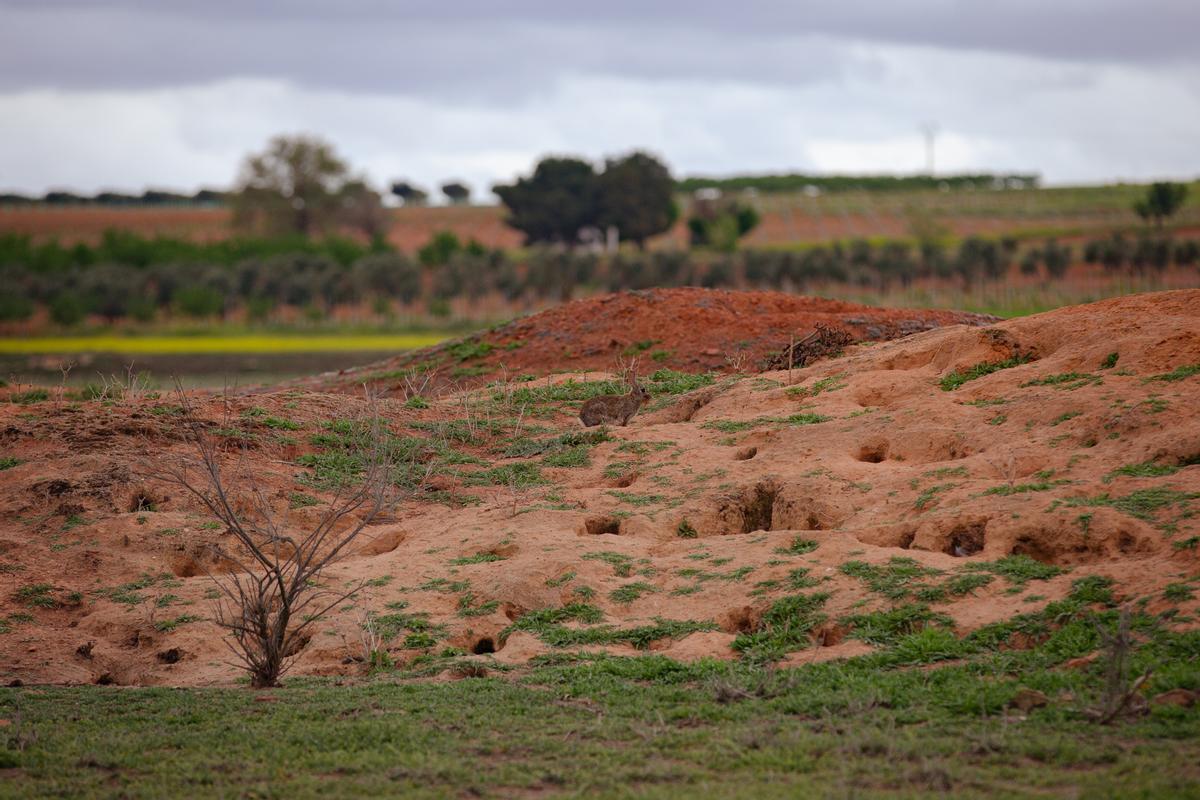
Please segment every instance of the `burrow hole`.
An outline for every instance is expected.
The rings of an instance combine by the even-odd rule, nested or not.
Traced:
[[[956,528],[951,534],[945,552],[950,555],[958,557],[965,557],[974,555],[982,551],[984,544],[984,536],[985,526],[982,522]]]
[[[756,486],[744,502],[742,510],[743,520],[742,532],[747,533],[760,530],[767,531],[772,530],[772,522],[774,505],[778,494],[778,489],[771,485],[763,483]]]
[[[621,521],[618,517],[607,516],[603,517],[595,517],[587,519],[585,523],[585,528],[588,535],[619,535]]]
[[[881,463],[887,458],[888,446],[886,443],[872,443],[861,447],[855,457],[859,462],[874,463]]]
[[[165,499],[155,493],[144,489],[139,489],[133,493],[129,501],[127,508],[129,512],[152,512],[157,511]]]

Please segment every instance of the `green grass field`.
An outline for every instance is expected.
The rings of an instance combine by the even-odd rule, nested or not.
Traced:
[[[758,658],[685,664],[660,656],[620,657],[557,651],[516,674],[492,661],[468,660],[459,651],[421,657],[404,671],[383,668],[373,678],[293,679],[279,690],[82,687],[0,689],[0,797],[621,797],[1200,797],[1200,708],[1140,701],[1135,712],[1101,725],[1092,713],[1116,695],[1104,691],[1111,650],[1080,666],[1068,663],[1102,645],[1100,631],[1116,627],[1118,612],[1105,578],[1076,580],[1071,597],[1039,611],[979,629],[962,639],[936,626],[915,629],[898,610],[873,616],[877,652],[852,659],[777,670]],[[1170,614],[1138,614],[1133,617],[1134,641],[1121,687],[1147,672],[1143,695],[1200,687],[1200,632],[1173,631]],[[1041,643],[1023,648],[1006,646],[1017,632]]]
[[[126,689],[97,687],[0,690],[8,747],[0,753],[0,797],[503,797],[526,796],[675,797],[931,797],[939,796],[1200,797],[1200,714],[1170,707],[1133,722],[1102,727],[1056,703],[1026,715],[1004,707],[1020,683],[1012,677],[955,666],[872,675],[841,664],[774,673],[732,669],[713,663],[688,667],[654,656],[537,669],[520,682],[488,677],[437,683],[379,679],[363,682],[296,680],[286,689],[263,693],[240,689]],[[1069,678],[1047,675],[1033,682],[1052,692],[1077,688]]]

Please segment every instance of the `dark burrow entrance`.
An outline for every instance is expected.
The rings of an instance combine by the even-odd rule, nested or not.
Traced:
[[[950,555],[958,557],[965,557],[975,555],[983,550],[985,538],[985,523],[973,523],[968,525],[957,528],[952,532],[944,552]]]
[[[585,521],[585,528],[588,535],[619,535],[621,520],[617,517],[606,516],[604,517],[596,517],[590,518]]]
[[[745,497],[742,509],[743,524],[741,532],[746,533],[759,530],[767,531],[772,530],[774,505],[779,492],[777,488],[770,484],[760,483]]]
[[[887,443],[877,443],[866,444],[861,447],[855,456],[857,461],[869,463],[881,463],[887,458],[888,447]]]
[[[471,648],[471,653],[478,655],[496,653],[495,641],[490,637],[482,637]]]

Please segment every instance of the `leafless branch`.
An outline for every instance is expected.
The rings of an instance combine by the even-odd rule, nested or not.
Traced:
[[[180,419],[187,440],[194,446],[194,457],[169,464],[161,474],[197,501],[224,525],[236,543],[236,552],[214,547],[213,554],[234,565],[237,571],[227,575],[210,575],[221,591],[214,620],[230,634],[226,642],[255,687],[276,686],[305,640],[307,629],[332,609],[362,590],[362,582],[344,591],[331,591],[320,584],[324,571],[347,554],[361,533],[401,500],[394,481],[397,464],[374,397],[368,395],[362,425],[361,471],[354,482],[340,481],[320,518],[304,531],[291,530],[254,477],[254,469],[227,471],[220,445],[180,384],[175,386],[183,412]],[[233,414],[228,394],[222,411],[227,422]],[[245,487],[235,497],[229,486]]]

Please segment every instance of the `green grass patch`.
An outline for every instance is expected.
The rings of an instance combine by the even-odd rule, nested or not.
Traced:
[[[702,424],[701,428],[719,431],[725,433],[735,433],[766,425],[787,425],[800,426],[817,424],[829,421],[832,417],[815,413],[806,412],[794,414],[786,417],[762,417],[751,420],[736,421],[732,420],[711,420]]]
[[[632,575],[634,563],[632,557],[611,551],[587,552],[580,557],[585,560],[591,560],[600,561],[609,565],[613,568],[615,575],[619,577],[628,577]]]
[[[622,586],[612,591],[609,596],[612,601],[621,604],[629,604],[646,594],[658,591],[655,587],[647,583],[639,581]]]
[[[546,466],[564,468],[576,468],[585,467],[590,464],[590,449],[584,445],[548,453],[542,460]]]
[[[906,557],[893,557],[885,564],[872,564],[859,560],[849,561],[839,567],[840,573],[862,580],[871,591],[893,600],[899,600],[910,596],[915,586],[928,577],[940,574],[938,570],[924,566],[912,558]]]
[[[921,492],[914,502],[914,508],[919,511],[922,511],[934,504],[939,495],[958,487],[961,484],[953,483],[947,483],[945,484],[939,484],[928,487]]]
[[[185,614],[180,616],[156,621],[154,625],[155,630],[159,632],[166,633],[172,632],[183,625],[195,622],[202,621],[202,618],[194,615]]]
[[[526,462],[519,462],[498,466],[490,469],[464,474],[463,479],[465,484],[474,486],[485,485],[511,486],[518,489],[522,489],[549,483],[548,479],[543,476],[537,464]]]
[[[25,391],[10,393],[9,400],[12,404],[29,405],[39,403],[48,400],[50,396],[48,390],[40,388],[36,388]]]
[[[642,507],[661,503],[666,500],[665,496],[657,494],[646,494],[626,492],[615,490],[610,490],[607,493],[622,502],[633,506]]]
[[[1145,462],[1134,464],[1127,464],[1120,467],[1107,474],[1103,479],[1104,483],[1108,483],[1119,476],[1145,478],[1169,476],[1179,471],[1179,467],[1173,465],[1159,464],[1152,462]]]
[[[489,615],[495,612],[499,606],[498,600],[492,600],[481,603],[476,603],[475,595],[471,592],[467,592],[460,597],[457,604],[457,616],[466,618]]]
[[[292,510],[320,505],[322,501],[315,497],[299,492],[292,492],[288,495],[289,499],[289,506]]]
[[[792,540],[788,546],[784,547],[775,548],[774,552],[781,555],[796,556],[803,555],[812,552],[817,549],[819,545],[817,541],[805,537],[801,535],[796,535]]]
[[[1144,381],[1171,382],[1178,382],[1194,376],[1200,373],[1200,363],[1196,364],[1186,365],[1177,368],[1169,372],[1148,377]]]
[[[1090,373],[1067,372],[1045,376],[1019,384],[1022,388],[1038,386],[1050,386],[1063,390],[1075,390],[1090,385],[1098,385],[1103,383],[1103,377]]]
[[[956,370],[943,377],[938,384],[943,391],[952,391],[957,389],[968,382],[1002,370],[1020,366],[1032,360],[1029,356],[1022,355],[1003,360],[992,362],[982,362],[961,371]]]
[[[495,562],[504,560],[505,557],[492,552],[482,551],[470,556],[458,557],[449,561],[450,565],[456,566],[460,566]]]
[[[569,432],[555,437],[539,439],[525,437],[512,441],[502,453],[507,458],[523,458],[591,447],[612,439],[605,428],[601,427],[593,430]]]
[[[981,495],[1009,496],[1026,493],[1047,491],[1057,486],[1069,484],[1070,480],[1061,479],[1053,481],[1043,481],[1035,483],[1015,484],[1004,484],[992,487],[982,492]]]
[[[1200,499],[1200,492],[1189,492],[1167,487],[1137,490],[1121,497],[1113,497],[1106,493],[1094,497],[1068,498],[1059,502],[1068,507],[1088,507],[1105,506],[1114,508],[1139,519],[1147,521],[1154,521],[1156,514],[1164,509],[1189,503],[1193,500]]]
[[[1012,585],[1023,586],[1030,580],[1047,580],[1064,573],[1064,569],[1055,565],[1043,563],[1024,555],[1011,555],[992,562],[974,562],[963,568],[970,571],[986,572],[1005,577]]]
[[[828,619],[821,610],[831,596],[825,592],[805,595],[794,595],[775,601],[767,610],[753,632],[738,634],[732,647],[750,662],[768,662],[777,660],[788,653],[807,648],[810,644],[813,631]]]
[[[931,627],[938,627],[951,630],[954,624],[948,616],[931,611],[927,605],[919,603],[913,603],[886,610],[848,616],[840,620],[850,627],[850,636],[875,645],[895,645],[903,638]]]

